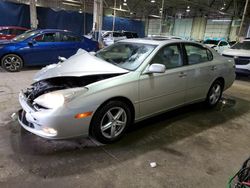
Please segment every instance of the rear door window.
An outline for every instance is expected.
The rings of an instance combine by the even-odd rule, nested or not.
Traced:
[[[77,36],[71,33],[60,33],[60,41],[63,42],[79,42],[80,40],[81,39]]]
[[[187,56],[188,62],[188,64],[193,65],[193,64],[197,64],[205,62],[210,61],[213,59],[213,55],[212,54],[208,49],[204,47],[199,45],[189,44],[185,44],[185,48]]]

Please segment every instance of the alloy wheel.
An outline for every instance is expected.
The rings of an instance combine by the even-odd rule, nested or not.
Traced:
[[[221,86],[220,84],[214,84],[212,88],[210,93],[209,100],[210,104],[213,105],[217,103],[220,98],[221,94],[222,91]]]
[[[12,72],[19,71],[22,66],[22,59],[19,57],[15,55],[8,55],[4,57],[2,61],[2,66],[8,71]]]
[[[109,139],[111,139],[119,136],[127,125],[127,116],[126,112],[123,108],[119,107],[114,107],[110,109],[104,114],[104,115],[101,121],[101,132],[103,136]]]

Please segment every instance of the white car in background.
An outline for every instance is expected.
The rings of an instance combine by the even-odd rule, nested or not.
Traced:
[[[223,51],[222,55],[226,57],[233,58],[234,58],[235,63],[236,67],[236,73],[247,74],[245,75],[250,75],[250,39],[246,39],[241,42],[237,43],[230,48],[230,49]]]
[[[211,48],[215,49],[217,52],[221,54],[223,51],[230,48],[230,44],[226,41],[222,40],[213,40],[207,39],[209,40],[205,40],[204,43],[205,44]]]
[[[138,37],[137,33],[128,31],[104,31],[106,32],[102,32],[102,37],[104,46],[109,46],[120,40],[134,38],[138,38]]]

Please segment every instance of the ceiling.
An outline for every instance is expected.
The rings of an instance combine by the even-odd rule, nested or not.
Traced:
[[[112,15],[115,7],[117,8],[116,15],[124,17],[130,17],[134,18],[139,19],[145,18],[149,16],[154,17],[161,16],[161,9],[163,6],[163,10],[162,14],[163,18],[173,17],[177,17],[181,18],[185,17],[204,16],[213,18],[228,17],[232,17],[241,18],[242,16],[246,0],[157,0],[153,3],[149,0],[103,0],[104,4],[104,13],[107,15]],[[71,10],[83,12],[93,12],[93,4],[94,0],[36,0],[38,6],[50,7],[56,9]],[[29,0],[7,0],[9,1],[29,4]],[[250,4],[247,10],[249,10],[246,16],[250,18]],[[123,5],[124,1],[128,2],[126,6]],[[116,6],[114,6],[115,2],[116,1]]]

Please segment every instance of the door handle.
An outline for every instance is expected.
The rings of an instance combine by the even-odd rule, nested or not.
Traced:
[[[216,66],[212,66],[211,69],[212,71],[213,69],[213,71],[217,69],[217,67]]]
[[[180,72],[179,74],[179,78],[180,76],[182,78],[187,76],[187,74],[183,72]]]

